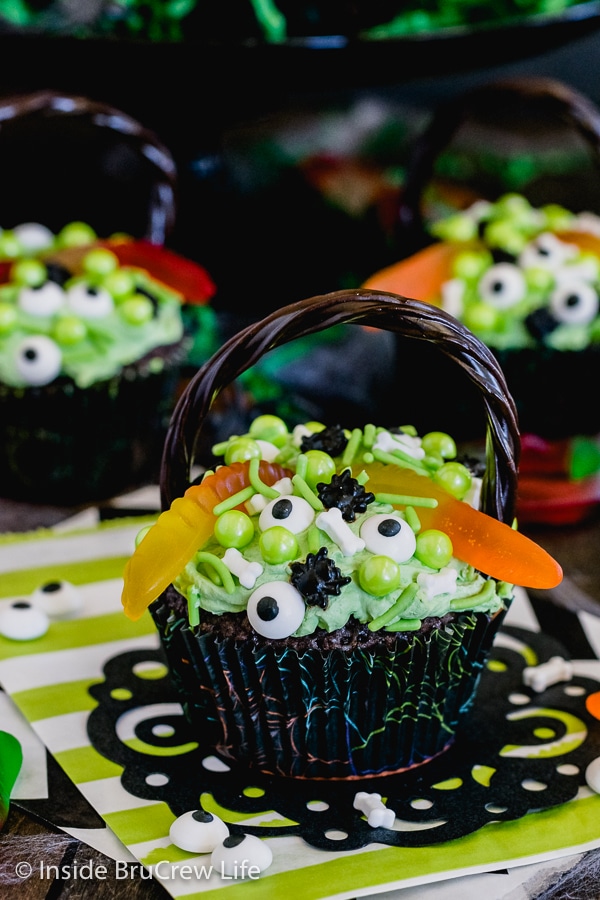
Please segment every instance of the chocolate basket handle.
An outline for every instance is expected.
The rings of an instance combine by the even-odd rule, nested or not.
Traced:
[[[346,290],[314,297],[280,308],[262,320],[250,325],[228,340],[195,374],[180,397],[170,421],[161,466],[161,501],[164,510],[189,487],[200,434],[210,410],[220,391],[257,362],[264,354],[288,342],[337,325],[355,323],[394,332],[406,338],[432,343],[462,369],[479,390],[486,414],[486,469],[482,492],[482,509],[501,521],[512,523],[515,511],[520,442],[516,409],[501,369],[490,351],[457,320],[434,306],[389,293],[364,290]],[[401,413],[401,398],[397,407]]]
[[[150,164],[154,173],[154,178],[149,195],[146,233],[139,236],[157,244],[163,244],[175,225],[177,186],[177,171],[175,162],[169,150],[152,130],[145,127],[130,115],[110,105],[81,96],[47,90],[25,94],[15,95],[0,98],[0,145],[3,130],[16,120],[36,115],[49,119],[53,117],[79,117],[88,119],[93,126],[120,134],[135,145],[140,156]]]
[[[490,108],[493,104],[510,102],[519,103],[535,103],[556,121],[561,121],[580,135],[589,147],[593,161],[600,168],[600,111],[590,99],[558,80],[543,77],[505,79],[476,87],[439,106],[415,142],[407,164],[403,191],[399,201],[397,222],[398,234],[404,252],[408,255],[431,241],[424,224],[422,202],[425,189],[433,176],[436,162],[461,126],[482,109]]]

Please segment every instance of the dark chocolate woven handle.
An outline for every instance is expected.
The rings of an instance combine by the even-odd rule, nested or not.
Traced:
[[[422,205],[424,192],[434,173],[436,161],[448,146],[456,132],[480,110],[492,110],[501,104],[513,104],[516,109],[526,104],[533,104],[555,121],[560,121],[579,134],[587,143],[594,163],[600,170],[600,110],[587,98],[574,89],[559,81],[543,77],[532,77],[501,80],[476,87],[443,104],[436,109],[428,124],[415,142],[407,166],[404,185],[398,208],[398,230],[403,251],[408,255],[432,240],[426,233]]]
[[[389,293],[361,290],[336,292],[307,299],[279,309],[264,319],[249,326],[227,341],[195,375],[180,398],[171,419],[164,450],[161,474],[162,508],[167,508],[175,498],[182,495],[189,485],[199,437],[213,403],[220,392],[269,351],[288,342],[337,325],[356,323],[394,332],[407,338],[431,343],[461,367],[479,390],[486,414],[486,469],[482,497],[482,508],[499,520],[511,523],[514,517],[520,444],[516,410],[502,371],[492,354],[477,338],[455,319],[436,307]],[[398,415],[402,410],[401,397],[398,402]]]
[[[168,148],[163,144],[155,133],[124,112],[109,105],[81,96],[51,91],[41,91],[0,98],[0,147],[2,139],[2,131],[17,120],[35,116],[49,119],[58,117],[87,119],[94,127],[121,135],[134,145],[138,154],[150,167],[153,174],[153,181],[148,199],[146,233],[138,236],[157,244],[163,244],[174,226],[176,209],[177,173],[175,162]]]

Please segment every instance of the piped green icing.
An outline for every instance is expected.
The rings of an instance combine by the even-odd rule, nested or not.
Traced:
[[[513,591],[510,585],[487,578],[468,564],[453,557],[441,572],[413,556],[398,563],[400,574],[399,582],[389,593],[377,597],[361,586],[360,569],[364,562],[384,552],[367,546],[360,530],[373,515],[397,516],[417,531],[420,524],[412,506],[406,516],[387,502],[372,498],[363,511],[357,511],[353,520],[344,521],[342,527],[353,545],[353,552],[348,552],[336,535],[332,538],[315,522],[320,513],[312,507],[312,518],[295,536],[298,546],[296,560],[304,563],[310,554],[315,555],[324,547],[330,564],[337,568],[341,587],[336,595],[329,596],[323,605],[307,602],[303,620],[293,634],[297,636],[308,635],[320,628],[332,633],[354,619],[376,630],[380,628],[412,630],[415,622],[428,617],[440,617],[453,610],[473,610],[492,614],[503,608]],[[240,550],[246,565],[258,564],[260,573],[250,586],[244,587],[234,574],[235,590],[231,592],[207,573],[204,564],[205,560],[225,556],[225,549],[213,536],[174,581],[175,587],[188,601],[190,609],[200,608],[215,614],[245,611],[254,590],[272,582],[290,582],[294,560],[272,564],[266,563],[260,548],[261,520],[261,512],[253,514],[256,536]],[[301,451],[302,437],[310,433],[300,425],[280,448],[280,456],[289,467],[294,458],[306,458]],[[301,490],[297,490],[298,479],[293,479],[295,497],[305,500],[306,480],[300,478]],[[331,455],[339,464],[338,475],[347,468],[341,464],[345,445]],[[226,455],[227,441],[218,446],[220,454]],[[417,440],[414,452],[418,458],[420,448]],[[445,460],[440,458],[433,465],[440,467]],[[368,480],[363,488],[368,492]],[[412,503],[415,498],[404,498]]]

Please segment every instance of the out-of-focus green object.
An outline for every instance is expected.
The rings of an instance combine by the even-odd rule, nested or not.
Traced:
[[[0,731],[0,830],[4,825],[8,815],[10,798],[12,791],[23,762],[22,748],[18,740],[10,733]]]

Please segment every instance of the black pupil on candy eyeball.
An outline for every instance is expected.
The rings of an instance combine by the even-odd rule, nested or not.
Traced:
[[[214,818],[213,815],[203,810],[197,810],[193,812],[192,817],[195,821],[202,823],[208,823],[212,822]]]
[[[292,511],[292,504],[290,500],[286,499],[282,499],[275,503],[272,509],[272,514],[275,519],[283,520],[289,517]]]
[[[245,839],[245,835],[241,834],[233,834],[235,835],[230,835],[223,840],[223,846],[227,848],[232,848],[237,846],[241,844]]]
[[[396,519],[389,518],[381,522],[378,527],[378,532],[385,537],[392,537],[398,534],[401,529],[401,523]]]
[[[51,593],[55,592],[59,590],[61,586],[59,582],[48,582],[41,588],[42,592],[47,593]]]
[[[29,360],[34,360],[36,359],[38,354],[37,353],[34,348],[29,348],[25,350],[24,357]]]
[[[28,609],[30,608],[30,604],[26,601],[22,600],[24,601],[18,601],[12,604],[13,609]]]
[[[266,622],[274,620],[279,615],[279,609],[277,601],[273,597],[265,596],[258,601],[256,610],[257,614],[261,620]]]

